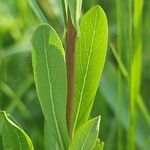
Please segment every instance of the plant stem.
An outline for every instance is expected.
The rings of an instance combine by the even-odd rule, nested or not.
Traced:
[[[67,84],[68,88],[67,99],[67,124],[69,136],[71,137],[72,133],[72,127],[73,125],[72,126],[73,121],[72,123],[73,102],[74,85],[74,65],[75,59],[74,61],[75,46],[76,32],[75,28],[74,28],[71,20],[70,13],[68,13],[68,22],[67,26],[66,41],[66,56],[67,72]]]

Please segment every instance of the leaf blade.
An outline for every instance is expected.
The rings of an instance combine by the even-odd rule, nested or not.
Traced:
[[[98,85],[99,81],[103,68],[105,60],[106,54],[107,45],[108,31],[106,15],[105,14],[101,7],[97,6],[96,6],[86,13],[81,22],[80,29],[80,35],[77,39],[76,43],[75,62],[75,85],[74,98],[74,102],[75,108],[74,106],[73,123],[73,132],[79,126],[85,122],[88,118],[91,110]],[[94,79],[91,78],[91,75],[94,76]]]
[[[99,131],[100,117],[96,117],[98,118],[95,118],[89,121],[84,124],[76,131],[72,140],[72,142],[70,146],[70,150],[80,149],[85,150],[89,149],[93,149],[95,145],[96,141],[97,140]]]
[[[68,144],[68,140],[66,122],[66,70],[64,58],[64,54],[62,44],[57,35],[55,31],[48,25],[44,24],[45,25],[41,25],[36,29],[35,34],[33,38],[33,59],[32,57],[35,81],[38,95],[44,116],[47,122],[49,122],[48,124],[49,134],[51,134],[51,138],[50,141],[53,148],[55,148],[58,144],[60,149],[64,149]]]
[[[34,150],[34,149],[31,139],[29,137],[23,130],[10,120],[6,114],[6,112],[0,112],[1,116],[3,116],[3,122],[4,120],[3,125],[2,134],[3,144],[4,150],[12,149],[13,150],[17,149],[18,150]]]

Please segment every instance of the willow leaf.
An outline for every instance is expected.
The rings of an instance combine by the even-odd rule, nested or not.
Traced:
[[[91,111],[92,106],[94,101],[94,99],[98,86],[105,60],[107,47],[108,29],[106,16],[104,12],[100,6],[95,6],[88,11],[83,18],[81,22],[80,29],[80,35],[77,39],[76,43],[75,62],[75,81],[74,102],[74,113],[72,119],[73,117],[73,131],[87,120]]]
[[[5,112],[0,112],[0,116],[3,116],[3,127],[2,132],[3,146],[4,150],[10,150],[8,149],[15,150],[34,150],[32,142],[28,135],[19,127],[13,122],[10,120]]]
[[[64,149],[67,147],[68,143],[68,137],[66,123],[66,88],[67,90],[66,83],[66,70],[64,57],[64,53],[63,49],[62,44],[55,31],[48,25],[44,24],[45,25],[40,25],[35,31],[35,33],[33,39],[33,55],[32,59],[33,63],[33,68],[35,81],[37,92],[42,109],[46,122],[48,122],[48,128],[49,132],[46,134],[50,134],[50,139],[48,139],[52,148],[55,149],[56,147],[60,149]]]
[[[72,140],[72,142],[70,146],[70,150],[88,150],[86,149],[92,150],[94,147],[96,143],[98,137],[99,131],[100,117],[96,117],[98,118],[95,118],[89,121],[84,124],[76,131]]]

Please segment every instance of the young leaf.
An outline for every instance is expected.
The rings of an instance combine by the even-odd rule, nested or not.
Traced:
[[[3,120],[4,122],[2,132],[3,146],[4,150],[9,150],[7,149],[16,150],[34,150],[32,142],[29,137],[25,132],[9,119],[5,112],[0,112],[0,115],[3,116]]]
[[[81,22],[80,29],[80,35],[77,39],[76,43],[75,60],[75,84],[74,99],[73,120],[73,131],[87,120],[91,111],[91,110],[96,92],[104,65],[106,55],[107,45],[108,31],[106,15],[100,6],[96,6],[86,13]]]
[[[48,124],[48,128],[50,136],[50,137],[49,141],[51,146],[54,150],[57,146],[60,149],[66,149],[68,144],[68,137],[66,123],[66,95],[67,91],[66,82],[66,67],[64,57],[64,53],[63,49],[62,44],[55,31],[48,25],[44,24],[37,27],[33,39],[33,49],[32,54],[33,68],[37,92],[42,109],[45,119],[46,120]]]
[[[72,140],[72,142],[70,146],[70,150],[76,150],[74,149],[81,150],[79,149],[86,150],[88,149],[91,150],[94,148],[96,141],[98,137],[99,131],[100,117],[96,117],[98,118],[95,118],[89,121],[84,124],[76,131]]]
[[[82,0],[69,0],[68,3],[71,17],[73,24],[76,29],[78,29],[79,23],[79,21],[81,13]]]

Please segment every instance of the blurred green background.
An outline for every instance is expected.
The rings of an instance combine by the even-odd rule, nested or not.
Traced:
[[[30,136],[33,141],[36,150],[44,150],[43,129],[43,117],[36,93],[33,77],[32,69],[31,56],[30,52],[32,47],[31,42],[32,35],[36,26],[42,22],[40,16],[37,17],[29,4],[27,0],[0,0],[0,109],[5,110],[13,116]],[[102,79],[96,96],[94,105],[91,116],[92,117],[99,115],[102,116],[99,138],[105,142],[105,149],[108,150],[125,149],[127,141],[127,133],[129,126],[129,92],[127,82],[123,78],[122,93],[122,99],[120,104],[118,104],[118,83],[117,62],[110,47],[110,43],[116,43],[117,38],[117,1],[107,0],[83,0],[83,14],[92,6],[96,4],[100,4],[107,14],[109,26],[109,40],[107,58]],[[136,146],[136,150],[149,150],[150,146],[150,117],[149,113],[150,107],[150,41],[149,43],[150,35],[150,1],[145,0],[143,9],[142,34],[143,45],[142,54],[142,73],[141,86],[142,104],[141,101],[137,104],[136,110],[137,114],[137,119]],[[61,9],[59,0],[38,0],[38,3],[42,12],[46,17],[47,20],[55,29],[59,33],[60,37],[63,37],[63,22]],[[121,42],[125,45],[129,42],[126,36],[126,30],[128,22],[128,15],[127,11],[128,3],[127,1],[119,0],[122,2],[120,10],[121,10],[121,17],[123,25],[124,37]],[[128,51],[124,45],[124,52]],[[2,144],[0,138],[0,150]]]

